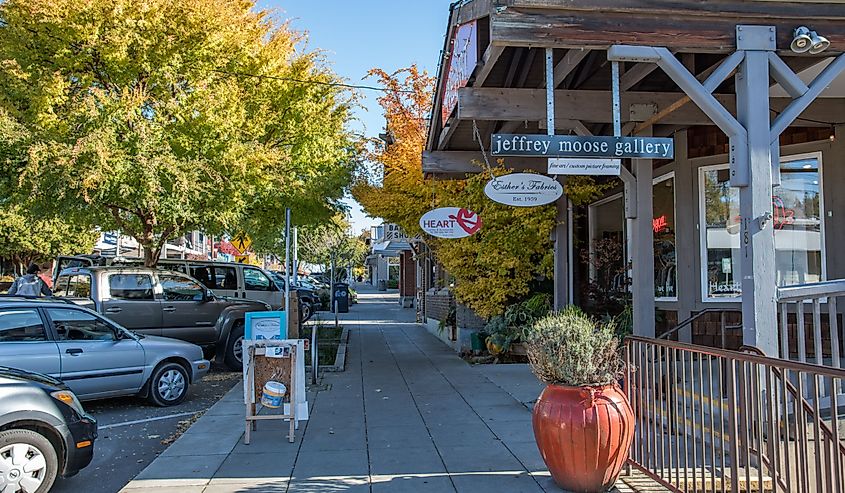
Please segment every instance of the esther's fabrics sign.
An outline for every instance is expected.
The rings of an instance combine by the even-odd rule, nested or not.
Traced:
[[[674,159],[674,141],[670,138],[638,137],[588,136],[506,134],[493,134],[491,138],[491,154],[495,156],[519,156],[579,158],[625,158]]]
[[[482,227],[482,221],[478,214],[467,209],[454,207],[445,207],[432,210],[423,215],[420,221],[421,228],[427,233],[433,236],[441,238],[449,238],[454,239],[467,237],[477,232]]]
[[[485,193],[491,200],[505,205],[525,207],[545,205],[555,201],[563,194],[563,187],[555,180],[543,175],[524,173],[515,173],[494,178],[485,185]]]

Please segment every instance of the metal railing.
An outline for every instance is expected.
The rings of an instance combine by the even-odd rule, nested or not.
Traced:
[[[626,389],[636,417],[636,433],[628,462],[672,491],[695,492],[738,492],[743,491],[821,493],[845,491],[845,418],[838,407],[845,370],[733,351],[638,337],[628,337],[625,347],[627,367]],[[829,398],[822,397],[822,388],[831,389]]]
[[[778,288],[780,355],[782,359],[795,359],[802,362],[812,361],[816,364],[841,368],[839,322],[837,314],[837,298],[845,295],[845,280],[830,281],[784,287]],[[808,317],[810,322],[810,334],[812,338],[812,354],[808,346],[807,325]],[[794,332],[790,330],[790,323],[794,320]],[[825,305],[826,311],[821,306]],[[827,324],[822,323],[826,320]]]
[[[722,308],[708,308],[697,312],[680,323],[657,337],[659,339],[664,339],[669,340],[671,336],[677,333],[682,329],[690,325],[701,317],[707,314],[714,313],[718,313],[720,316],[720,325],[721,345],[722,349],[726,347],[726,329],[742,328],[741,326],[727,325],[726,318],[726,314],[729,312],[735,312],[739,310],[730,310]]]

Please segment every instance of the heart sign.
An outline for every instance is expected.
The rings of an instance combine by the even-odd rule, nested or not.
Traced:
[[[449,217],[457,222],[458,226],[464,230],[468,235],[472,235],[480,229],[482,225],[482,221],[478,214],[462,207],[458,212],[457,216],[451,215]]]
[[[478,214],[465,208],[451,207],[445,207],[432,210],[423,215],[420,221],[421,228],[427,233],[433,236],[441,238],[450,238],[454,239],[467,237],[479,231],[482,226],[482,220]]]

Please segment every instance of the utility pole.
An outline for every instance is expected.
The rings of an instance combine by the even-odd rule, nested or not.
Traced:
[[[285,211],[285,298],[286,296],[285,305],[285,310],[290,313],[289,307],[290,303],[290,248],[290,232],[291,212],[290,208],[286,208]]]
[[[299,267],[298,248],[298,228],[294,226],[293,231],[293,264],[294,284],[298,283],[298,271]]]

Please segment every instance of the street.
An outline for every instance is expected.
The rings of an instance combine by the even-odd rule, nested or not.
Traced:
[[[117,398],[83,403],[86,410],[98,420],[99,436],[95,444],[95,456],[91,464],[74,477],[66,479],[59,478],[51,491],[57,493],[74,493],[84,491],[88,493],[113,493],[118,491],[172,443],[200,413],[204,412],[229,390],[241,377],[240,373],[227,371],[220,366],[214,365],[211,372],[198,383],[192,386],[188,397],[182,404],[172,407],[155,407],[143,399],[132,397]]]

